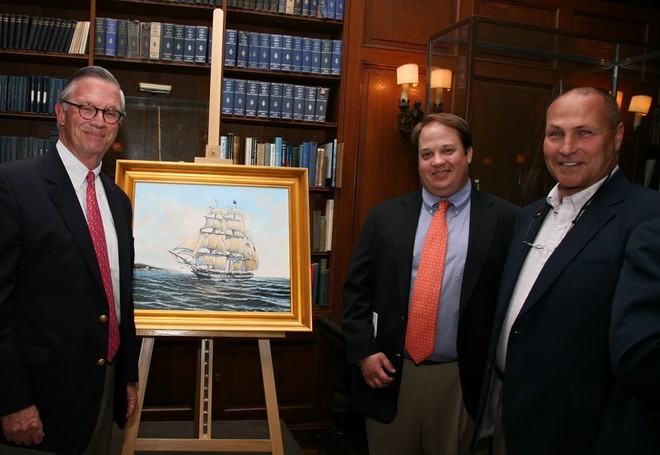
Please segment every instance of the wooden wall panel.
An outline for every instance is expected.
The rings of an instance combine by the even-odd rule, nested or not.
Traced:
[[[648,38],[649,32],[649,22],[636,19],[627,19],[617,15],[597,15],[584,11],[578,10],[573,12],[572,19],[571,31],[593,35],[602,36],[606,33],[608,38],[618,40],[632,42],[643,42]]]
[[[545,2],[522,2],[483,0],[478,2],[477,15],[503,19],[514,22],[529,23],[544,27],[553,28],[557,26],[559,12],[557,6],[550,5]]]
[[[429,36],[441,29],[450,25],[456,21],[458,16],[454,0],[419,1],[385,0],[366,0],[364,45],[376,46],[425,52]]]
[[[419,188],[416,158],[416,154],[409,143],[400,136],[397,126],[396,118],[399,111],[397,101],[401,92],[396,83],[396,67],[366,64],[362,68],[365,89],[360,118],[360,131],[370,132],[359,137],[356,188],[357,188],[355,212],[356,218],[356,229],[358,232],[371,206],[390,198]],[[424,95],[418,88],[411,90],[411,100],[421,99]]]

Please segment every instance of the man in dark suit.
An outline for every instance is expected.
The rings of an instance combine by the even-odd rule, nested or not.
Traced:
[[[133,413],[136,405],[137,351],[132,298],[133,241],[130,199],[109,179],[100,173],[102,157],[114,141],[124,115],[124,96],[115,77],[101,67],[86,67],[74,73],[64,86],[56,107],[56,117],[60,132],[58,144],[40,157],[3,164],[0,168],[0,340],[0,418],[3,432],[0,438],[0,454],[46,453],[98,455],[109,452],[113,418],[121,426]],[[100,214],[107,259],[97,260],[102,251],[90,233],[92,214]],[[96,199],[87,192],[88,186],[95,187]]]
[[[489,353],[489,366],[478,414],[479,437],[493,436],[494,454],[522,455],[607,453],[614,446],[619,432],[618,401],[613,393],[616,386],[610,365],[608,338],[611,308],[628,237],[635,226],[648,218],[660,216],[660,194],[629,182],[618,166],[624,128],[615,99],[605,90],[587,87],[570,90],[553,101],[547,111],[544,147],[546,166],[558,182],[547,197],[523,209],[518,217],[510,253],[504,270]]]
[[[627,245],[625,257],[613,303],[610,333],[610,347],[614,373],[625,395],[625,403],[621,433],[620,453],[633,453],[637,455],[656,455],[660,453],[660,236],[660,218],[655,218],[642,224],[633,231]]]
[[[352,367],[351,402],[366,418],[370,454],[455,454],[468,452],[471,420],[466,411],[473,412],[478,398],[500,275],[509,245],[514,221],[518,208],[498,198],[478,191],[471,183],[468,174],[473,152],[470,128],[464,120],[451,114],[432,114],[418,124],[412,134],[413,147],[418,151],[418,167],[422,187],[419,191],[392,199],[373,208],[368,215],[354,251],[344,287],[343,331],[347,346],[348,359]],[[446,217],[448,236],[445,262],[433,267],[444,267],[444,276],[436,286],[440,294],[433,352],[429,358],[412,361],[407,348],[409,305],[427,232],[436,207],[442,199],[450,202]]]

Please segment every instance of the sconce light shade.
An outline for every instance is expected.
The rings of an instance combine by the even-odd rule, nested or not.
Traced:
[[[452,78],[452,74],[451,70],[438,68],[432,70],[431,74],[430,89],[440,88],[451,89]]]
[[[652,96],[640,95],[636,95],[631,98],[631,101],[628,110],[635,113],[633,125],[633,128],[636,129],[640,126],[642,117],[648,114],[652,100]]]
[[[652,100],[652,96],[641,95],[637,95],[632,97],[628,110],[631,112],[640,113],[644,115],[648,114]]]
[[[401,65],[397,69],[397,85],[408,84],[418,84],[418,65],[413,63]]]

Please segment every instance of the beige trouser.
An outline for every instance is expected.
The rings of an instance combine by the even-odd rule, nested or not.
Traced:
[[[458,368],[458,362],[415,366],[411,360],[404,360],[401,388],[398,399],[398,411],[394,420],[387,425],[368,418],[366,424],[370,455],[415,455],[419,454],[430,455],[460,455],[469,454],[469,447],[472,434],[473,424],[463,404]]]

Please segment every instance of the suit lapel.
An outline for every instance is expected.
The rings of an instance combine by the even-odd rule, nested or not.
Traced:
[[[581,253],[584,248],[598,233],[608,223],[616,216],[616,205],[622,201],[629,181],[618,171],[599,191],[591,203],[574,226],[568,233],[548,260],[538,277],[529,294],[519,314],[523,314],[537,302],[538,302],[552,284],[556,281],[568,264],[574,260]]]
[[[51,184],[50,196],[58,210],[65,224],[69,230],[82,255],[96,279],[102,290],[103,284],[92,241],[85,218],[66,170],[55,148],[52,148],[45,157],[46,169],[46,178]]]
[[[497,222],[497,217],[495,212],[491,209],[491,205],[485,201],[473,186],[471,193],[470,224],[470,229],[468,243],[468,248],[460,298],[460,313],[465,307],[466,303],[471,296],[481,271],[489,253]]]
[[[400,296],[400,300],[407,312],[407,307],[409,299],[412,263],[414,243],[422,202],[421,190],[404,197],[401,201],[401,205],[400,209],[392,213],[393,218],[392,222],[396,224],[396,238],[393,239],[391,247],[395,249],[395,253],[393,257],[397,258],[396,264],[384,264],[383,267],[396,267],[397,273],[397,279],[399,282]]]

